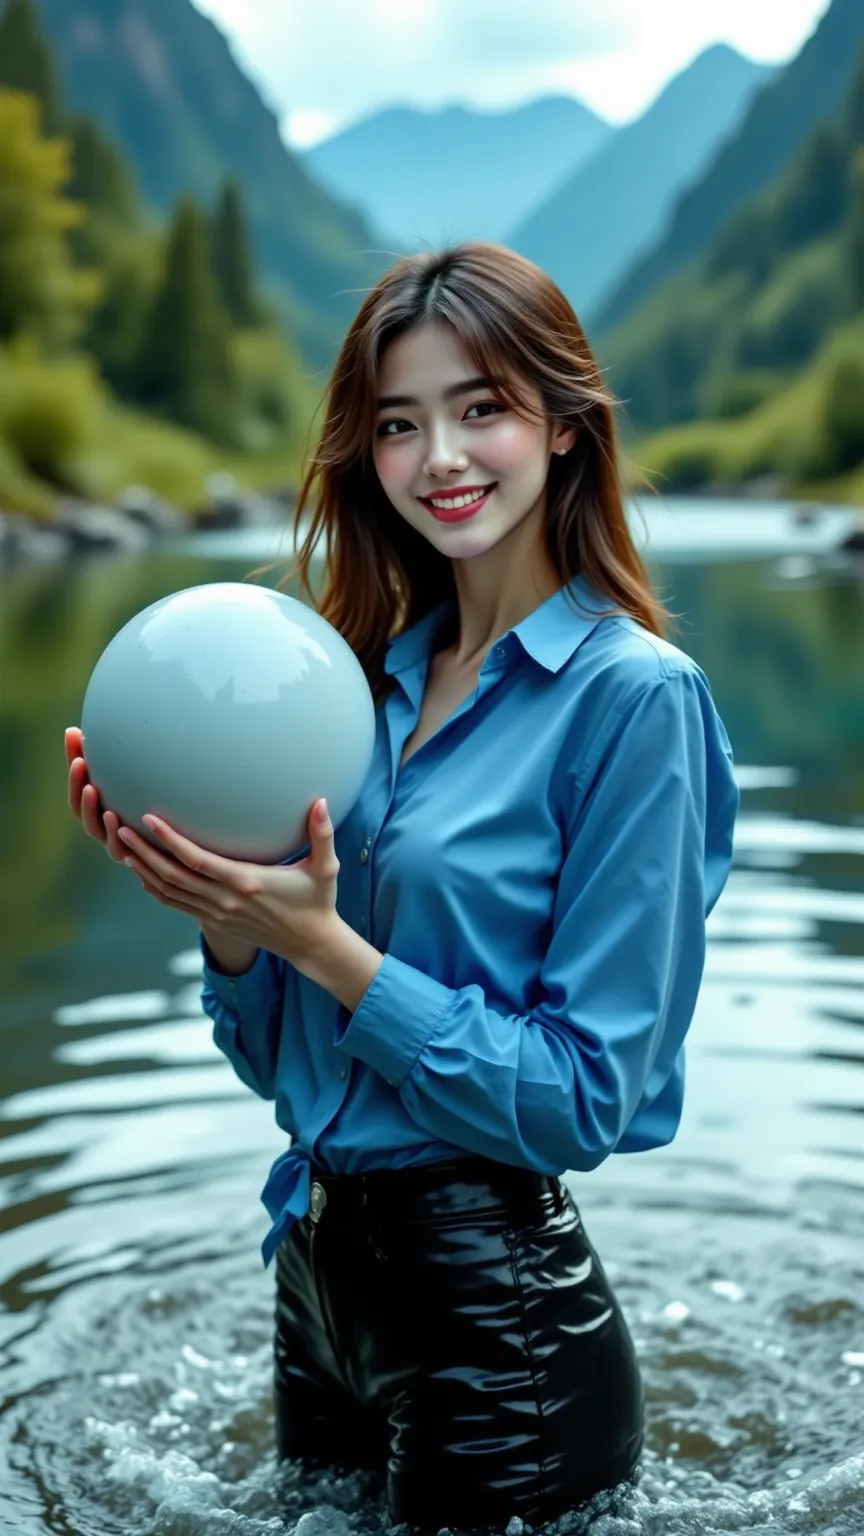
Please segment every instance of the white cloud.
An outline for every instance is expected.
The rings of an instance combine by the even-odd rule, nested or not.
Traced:
[[[290,118],[286,125],[286,137],[293,146],[297,148],[313,145],[332,135],[339,125],[336,113],[313,109],[305,110],[301,109],[290,112]]]
[[[643,112],[669,79],[712,43],[726,43],[748,56],[763,62],[782,62],[796,53],[828,7],[829,0],[705,0],[695,5],[685,0],[654,0],[647,7],[642,0],[609,0],[620,22],[626,41],[621,49],[595,62],[572,58],[559,67],[572,92],[612,121],[624,121]]]
[[[620,123],[642,112],[669,78],[712,42],[724,41],[761,60],[781,60],[795,53],[827,7],[828,0],[667,0],[519,0],[327,0],[195,0],[227,33],[239,59],[281,119],[286,137],[293,143],[311,143],[362,116],[392,103],[433,107],[455,102],[489,108],[510,106],[553,91],[575,94],[596,111]]]

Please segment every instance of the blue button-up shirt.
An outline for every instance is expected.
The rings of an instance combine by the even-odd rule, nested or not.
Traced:
[[[378,709],[374,757],[358,802],[336,832],[339,915],[385,955],[383,963],[353,1014],[289,963],[262,950],[247,973],[228,978],[204,957],[203,1006],[214,1021],[214,1039],[245,1083],[275,1104],[276,1120],[293,1141],[274,1165],[262,1196],[273,1223],[262,1250],[265,1261],[308,1206],[311,1162],[336,1174],[477,1154],[550,1174],[592,1169],[612,1153],[634,1152],[670,1142],[680,1121],[683,1091],[683,1042],[694,1012],[705,956],[705,922],[728,877],[738,796],[728,739],[702,670],[683,652],[623,615],[598,616],[611,605],[581,577],[546,600],[489,649],[474,690],[400,770],[402,747],[417,723],[435,637],[450,608],[445,603],[389,644],[385,667],[397,685]]]

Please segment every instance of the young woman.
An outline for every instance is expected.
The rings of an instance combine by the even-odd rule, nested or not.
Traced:
[[[266,869],[214,857],[158,822],[164,855],[100,810],[75,731],[69,733],[70,801],[88,829],[163,903],[195,916],[203,929],[204,1005],[240,1078],[267,1099],[293,1143],[273,1167],[262,1196],[272,1219],[263,1256],[276,1258],[275,1394],[280,1455],[382,1471],[392,1519],[425,1528],[494,1526],[517,1514],[537,1525],[634,1475],[643,1438],[643,1403],[638,1366],[624,1318],[561,1174],[670,1142],[682,1114],[683,1050],[704,969],[705,920],[727,880],[738,800],[728,740],[701,669],[662,635],[668,615],[652,592],[622,509],[611,403],[581,328],[563,294],[537,267],[501,246],[475,242],[399,260],[367,296],[346,338],[329,385],[325,420],[295,511],[314,510],[294,569],[311,599],[310,558],[326,534],[328,579],[318,607],[361,659],[378,705],[374,763],[355,808],[334,833],[323,801],[310,808],[308,856]]]

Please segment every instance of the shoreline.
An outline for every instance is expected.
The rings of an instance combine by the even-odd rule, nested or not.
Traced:
[[[0,575],[28,566],[50,564],[94,556],[143,554],[171,543],[185,543],[203,533],[247,534],[247,542],[270,553],[267,536],[291,530],[296,491],[288,486],[263,494],[239,486],[230,475],[218,475],[207,485],[208,499],[201,508],[187,513],[142,486],[130,486],[115,503],[99,504],[61,497],[50,519],[0,509]],[[664,496],[638,488],[627,497],[640,517],[651,522],[655,552],[660,558],[688,548],[706,553],[728,544],[728,556],[784,551],[817,553],[829,550],[857,555],[864,553],[864,508],[770,495],[755,496],[756,485],[750,489],[710,486],[692,492]],[[716,528],[716,513],[723,500],[730,502],[721,515],[730,520],[725,535]],[[746,538],[741,537],[745,525],[734,520],[747,517]]]

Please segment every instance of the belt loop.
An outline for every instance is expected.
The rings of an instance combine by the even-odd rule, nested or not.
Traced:
[[[556,1214],[560,1215],[566,1210],[566,1200],[561,1185],[560,1179],[556,1176],[549,1175],[548,1180],[549,1186],[553,1196]]]

